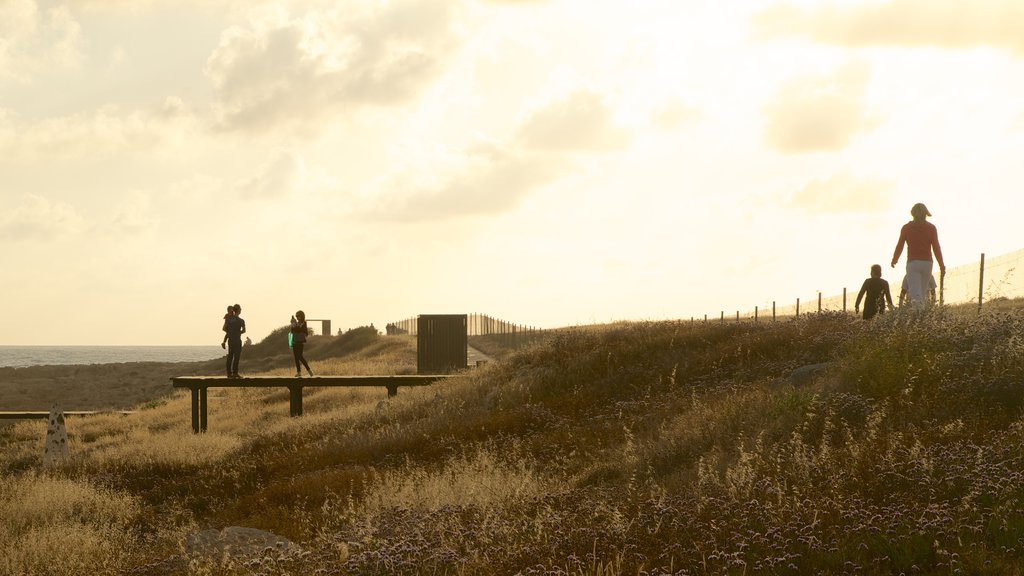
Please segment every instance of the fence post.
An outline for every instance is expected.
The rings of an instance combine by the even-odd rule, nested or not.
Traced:
[[[981,252],[980,260],[979,283],[978,309],[980,314],[982,308],[983,296],[984,266],[985,262],[985,254]]]
[[[724,311],[720,311],[721,316],[720,320],[724,325]]]
[[[818,303],[817,312],[820,314],[822,311],[822,294],[819,290],[818,293]]]
[[[846,313],[847,311],[847,289],[845,286],[843,289],[843,312]]]
[[[758,308],[759,307],[755,306],[754,317],[754,322],[757,323],[758,321]]]
[[[796,311],[795,318],[799,319],[800,307],[800,298],[796,298]]]
[[[772,301],[772,322],[776,322],[776,301]]]

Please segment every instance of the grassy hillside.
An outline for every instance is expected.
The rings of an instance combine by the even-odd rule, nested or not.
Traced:
[[[378,574],[529,574],[952,573],[1020,574],[1024,551],[1024,420],[1024,318],[1019,303],[1004,303],[995,314],[945,309],[925,314],[895,313],[867,323],[836,313],[773,324],[658,322],[562,331],[460,378],[428,388],[405,390],[389,401],[382,390],[309,390],[303,418],[287,418],[287,392],[272,390],[211,391],[210,433],[192,436],[185,393],[132,417],[101,417],[71,421],[73,462],[56,471],[41,471],[42,432],[39,423],[20,424],[0,440],[0,536],[13,551],[0,559],[0,574],[46,571],[40,559],[58,550],[81,571],[136,573],[290,574],[327,573]],[[301,548],[244,559],[188,557],[184,543],[192,533],[227,526],[255,527],[289,538]],[[367,338],[341,359],[313,364],[320,373],[408,370],[415,360],[412,338]],[[827,363],[824,370],[805,380],[790,377],[801,366]]]

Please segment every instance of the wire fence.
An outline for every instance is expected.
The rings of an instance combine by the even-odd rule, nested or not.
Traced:
[[[989,258],[982,254],[976,263],[948,268],[937,295],[940,304],[968,304],[975,303],[981,308],[985,302],[1003,298],[1024,297],[1024,248],[1013,252]],[[840,293],[826,296],[822,292],[785,301],[765,301],[751,309],[728,312],[722,310],[716,315],[706,315],[702,318],[691,317],[691,321],[732,321],[751,320],[756,321],[798,317],[802,314],[826,312],[853,312],[859,286],[851,290],[844,287]],[[899,281],[890,283],[894,299],[898,299],[902,277]]]
[[[473,313],[467,315],[467,336],[500,335],[535,336],[544,332],[540,328],[518,324],[495,318],[485,314]],[[386,324],[386,333],[390,335],[397,334],[404,334],[417,335],[418,316]]]

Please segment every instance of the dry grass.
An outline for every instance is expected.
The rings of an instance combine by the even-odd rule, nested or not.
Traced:
[[[985,315],[949,309],[924,314],[896,313],[867,323],[839,314],[810,315],[798,321],[756,324],[622,323],[600,329],[565,330],[459,378],[387,399],[382,390],[308,389],[303,418],[287,417],[287,394],[277,390],[231,389],[211,395],[210,434],[191,435],[187,393],[166,397],[133,416],[69,419],[73,460],[58,470],[41,472],[42,425],[20,423],[0,437],[0,512],[4,520],[0,535],[18,551],[0,563],[1,574],[47,573],[46,556],[65,552],[82,571],[110,573],[280,574],[563,574],[568,575],[798,573],[851,574],[938,573],[1020,574],[1024,553],[1024,313],[1007,303]],[[247,563],[224,559],[171,564],[189,533],[233,525],[271,530],[300,544],[304,552],[263,557]],[[313,357],[317,373],[392,373],[409,369],[415,358],[412,338],[376,338],[360,332],[341,344],[324,339],[342,355]],[[793,368],[828,361],[828,372],[804,385],[785,380]]]

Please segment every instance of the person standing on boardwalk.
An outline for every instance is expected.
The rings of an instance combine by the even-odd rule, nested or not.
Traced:
[[[933,255],[939,266],[941,278],[945,276],[945,267],[938,239],[936,227],[925,219],[932,215],[923,203],[916,203],[911,210],[912,220],[903,226],[892,260],[892,268],[896,266],[902,253],[904,244],[907,246],[907,259],[906,269],[909,295],[911,306],[921,310],[928,302],[927,292],[933,266]]]
[[[859,312],[860,305],[863,297],[867,296],[863,313],[863,319],[869,320],[879,313],[884,313],[887,304],[890,310],[894,307],[888,282],[881,278],[882,270],[880,265],[874,263],[870,270],[870,277],[865,279],[859,292],[855,304],[855,312]]]
[[[238,303],[232,306],[233,314],[224,320],[223,330],[226,334],[228,345],[228,352],[226,362],[227,378],[240,378],[238,371],[242,344],[241,335],[246,332],[246,328],[244,320],[240,317],[241,307]]]
[[[295,378],[301,378],[301,367],[304,367],[311,378],[313,374],[303,354],[304,345],[307,339],[308,329],[303,311],[299,310],[291,318],[292,347],[296,370]]]

